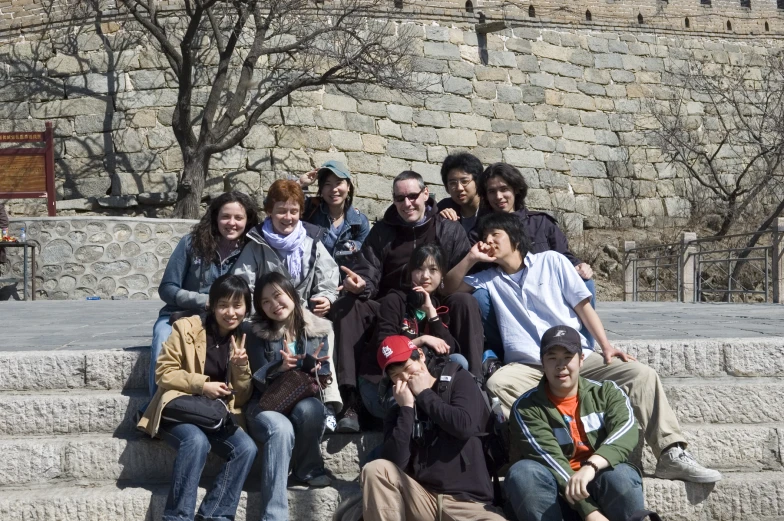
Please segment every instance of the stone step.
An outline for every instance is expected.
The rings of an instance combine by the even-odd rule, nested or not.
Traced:
[[[101,435],[70,435],[50,437],[0,438],[0,483],[11,485],[22,485],[69,479],[102,480],[129,480],[137,482],[167,482],[171,473],[175,453],[165,442],[148,438],[142,435],[127,439]],[[730,425],[689,427],[684,431],[692,452],[703,465],[723,471],[755,471],[782,470],[782,461],[779,447],[784,435],[776,426],[755,426]],[[381,433],[372,432],[358,435],[333,434],[325,437],[321,444],[326,466],[333,474],[353,479],[358,474],[360,461],[364,461],[368,453],[382,441]],[[651,476],[655,470],[655,461],[648,447],[637,450],[633,461]],[[204,475],[215,475],[221,461],[216,457],[210,457]]]
[[[154,440],[140,433],[131,439],[117,438],[106,435],[84,435],[48,437],[0,438],[0,483],[7,485],[23,485],[64,480],[129,480],[137,482],[168,482],[176,453],[163,440]],[[326,467],[335,475],[355,478],[359,471],[360,460],[364,461],[368,453],[382,441],[382,434],[373,432],[359,435],[334,434],[326,436],[321,443]],[[217,473],[221,460],[211,454],[205,469],[205,475],[211,476]],[[260,468],[256,468],[252,475],[260,475]]]
[[[754,378],[723,377],[719,378],[667,378],[663,380],[667,396],[680,422],[714,424],[737,423],[743,424],[784,422],[784,378]]]
[[[147,521],[160,518],[164,507],[167,490],[165,485],[143,486],[90,481],[78,483],[64,482],[54,486],[0,487],[0,517],[5,521]],[[779,500],[784,494],[784,473],[780,472],[730,473],[716,485],[704,485],[674,481],[645,478],[644,485],[647,508],[658,511],[666,521],[775,521],[784,517],[784,502]],[[328,488],[303,491],[289,491],[290,518],[297,521],[330,521],[332,513],[341,499],[358,493],[358,484],[338,481]],[[259,492],[243,492],[235,521],[260,519]]]
[[[141,389],[120,392],[79,388],[72,390],[0,392],[0,436],[49,435],[88,433],[108,433],[121,434],[135,431],[133,415],[147,400],[147,392]],[[733,423],[746,424],[784,422],[784,378],[746,378],[725,377],[706,379],[667,378],[664,383],[669,400],[679,419],[684,423],[727,424]]]
[[[77,389],[72,390],[18,392],[0,392],[0,436],[48,436],[70,434],[82,434],[105,433],[116,434],[135,432],[134,414],[148,401],[148,392],[136,390],[126,392]]]
[[[5,376],[0,382],[0,391],[12,391],[89,388],[96,389],[146,389],[149,360],[149,350],[145,348],[130,348],[126,349],[67,351],[0,351],[0,373]],[[675,377],[679,378],[744,377],[784,377],[784,357],[780,356],[784,345],[784,338],[770,337],[762,339],[715,339],[617,342],[617,346],[625,349],[658,371],[662,378]]]

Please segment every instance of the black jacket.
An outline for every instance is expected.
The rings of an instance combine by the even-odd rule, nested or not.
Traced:
[[[382,450],[382,457],[394,463],[432,493],[453,495],[460,499],[489,503],[493,502],[493,490],[486,464],[481,440],[478,436],[486,425],[488,413],[479,390],[470,373],[459,369],[453,378],[450,404],[445,403],[435,391],[438,381],[433,388],[420,393],[415,402],[416,414],[419,421],[431,421],[433,426],[425,430],[421,441],[412,440],[412,433],[415,420],[415,408],[392,406],[385,420],[385,440]]]
[[[365,291],[359,296],[364,299],[373,299],[383,296],[391,289],[408,289],[405,279],[406,268],[412,252],[418,245],[435,241],[443,248],[448,265],[446,269],[451,270],[470,251],[470,244],[467,236],[461,225],[440,216],[434,199],[430,198],[427,203],[426,220],[423,224],[416,226],[407,226],[400,217],[394,205],[390,206],[385,213],[383,219],[374,225],[362,247],[361,256],[354,271],[366,281]]]
[[[531,211],[524,207],[514,212],[523,222],[526,233],[531,241],[530,253],[539,253],[552,250],[562,254],[575,266],[583,262],[569,250],[568,240],[558,226],[555,218],[544,212]],[[479,240],[477,225],[469,234],[469,238],[472,245]]]
[[[432,427],[425,430],[421,441],[412,440],[411,434],[414,426],[414,408],[394,406],[390,409],[384,422],[384,443],[380,455],[398,466],[425,488],[435,494],[449,494],[465,500],[493,503],[493,489],[479,435],[487,423],[487,409],[474,379],[468,371],[458,370],[452,381],[452,395],[450,403],[445,403],[436,391],[438,380],[433,388],[420,392],[415,404],[418,421],[431,421]]]

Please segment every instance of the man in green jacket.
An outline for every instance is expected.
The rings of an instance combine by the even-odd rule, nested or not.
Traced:
[[[629,399],[613,381],[596,382],[579,377],[583,361],[580,335],[575,329],[562,325],[550,328],[542,335],[540,352],[544,375],[538,386],[523,394],[512,408],[510,461],[514,462],[505,479],[505,487],[511,509],[519,521],[567,521],[583,519],[587,521],[626,521],[631,515],[644,507],[641,476],[638,470],[625,461],[638,442],[638,428]]]

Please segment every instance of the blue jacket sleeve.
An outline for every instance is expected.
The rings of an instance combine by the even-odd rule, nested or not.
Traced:
[[[195,292],[190,288],[184,287],[189,267],[191,263],[191,237],[189,233],[181,239],[169,259],[159,287],[159,295],[164,302],[182,309],[202,311],[207,303],[208,295],[199,293],[197,287]]]

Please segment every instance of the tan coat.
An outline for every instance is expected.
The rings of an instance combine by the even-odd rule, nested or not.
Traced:
[[[166,405],[172,400],[178,397],[191,394],[202,395],[204,384],[211,380],[204,373],[207,346],[206,333],[200,315],[179,319],[173,325],[172,333],[164,345],[156,366],[156,382],[158,386],[157,391],[136,427],[153,436],[157,436],[160,425],[161,413]],[[228,406],[238,424],[244,426],[244,420],[241,408],[249,399],[252,393],[251,375],[249,363],[242,367],[230,363],[230,387],[237,392],[229,398]]]

